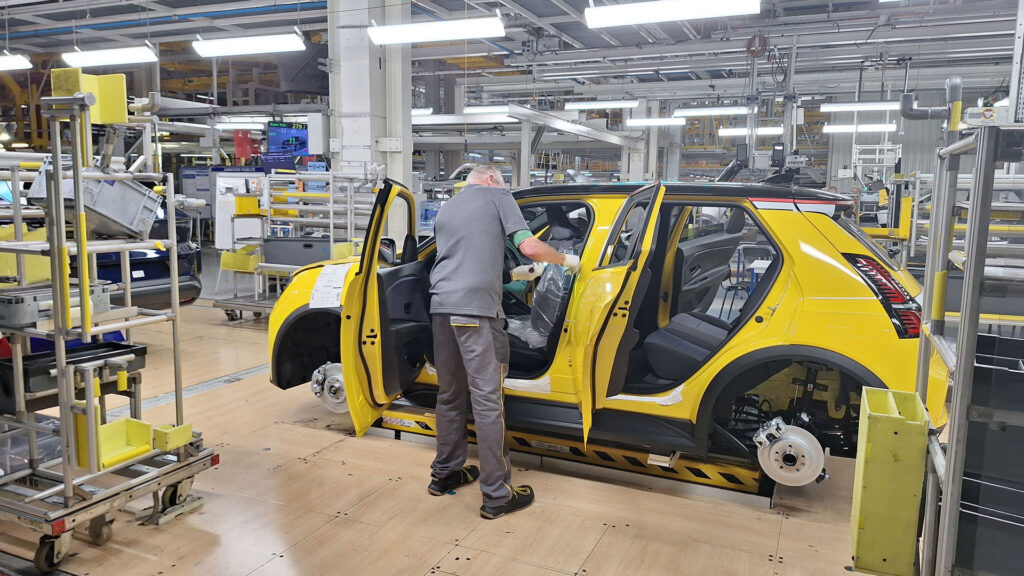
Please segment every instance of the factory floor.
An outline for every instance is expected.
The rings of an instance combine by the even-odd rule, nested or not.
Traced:
[[[186,418],[222,456],[220,465],[199,475],[192,492],[203,497],[203,507],[160,527],[138,525],[128,511],[118,512],[111,541],[98,548],[78,534],[60,570],[81,576],[116,575],[442,575],[485,576],[608,575],[825,576],[849,574],[852,460],[830,459],[831,480],[800,489],[778,488],[771,509],[755,499],[744,500],[679,483],[513,453],[514,481],[535,487],[537,502],[524,511],[490,522],[479,517],[480,494],[475,485],[438,498],[426,492],[433,440],[394,439],[390,433],[354,437],[350,417],[327,412],[304,386],[282,392],[268,383],[266,319],[226,325],[223,313],[204,300],[183,309],[182,342]],[[148,397],[172,390],[169,326],[159,325],[136,330],[135,340],[150,346],[143,381]],[[32,566],[14,557],[31,558],[38,535],[13,524],[0,524],[0,552],[0,574],[33,574]],[[173,420],[173,406],[160,398],[150,400],[143,419],[159,425]]]

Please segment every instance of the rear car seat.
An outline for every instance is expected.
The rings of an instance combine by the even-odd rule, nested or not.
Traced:
[[[739,329],[755,311],[772,285],[779,262],[777,258],[770,265],[745,302],[738,317],[730,323],[713,316],[698,312],[685,312],[672,317],[668,325],[650,334],[643,342],[644,354],[655,376],[667,380],[678,382],[684,381],[694,374],[729,337],[735,331]]]

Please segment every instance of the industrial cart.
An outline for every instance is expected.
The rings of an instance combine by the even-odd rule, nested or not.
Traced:
[[[154,506],[150,514],[153,522],[202,504],[199,498],[188,496],[195,475],[219,462],[219,457],[184,420],[179,339],[178,263],[175,236],[164,240],[148,239],[148,228],[136,230],[135,238],[98,240],[88,238],[88,219],[121,218],[104,214],[102,206],[93,205],[86,216],[85,182],[92,179],[112,188],[105,192],[122,213],[127,200],[112,187],[119,182],[145,197],[146,189],[135,182],[163,183],[166,198],[168,230],[172,236],[176,228],[174,181],[171,174],[86,170],[86,158],[91,158],[89,109],[96,99],[91,93],[77,93],[72,96],[42,98],[43,112],[50,122],[52,153],[49,163],[22,165],[0,173],[0,179],[9,180],[15,193],[12,206],[15,240],[0,242],[0,252],[16,255],[19,284],[25,284],[25,257],[42,256],[50,259],[50,300],[24,299],[40,317],[29,323],[17,314],[8,315],[0,330],[10,341],[12,352],[6,390],[13,404],[13,415],[0,414],[1,436],[19,435],[28,442],[24,468],[0,476],[0,521],[16,522],[41,533],[33,563],[43,573],[54,571],[68,552],[75,528],[87,528],[90,541],[100,545],[112,536],[111,514],[135,499],[152,495]],[[141,376],[145,347],[132,344],[131,328],[161,322],[171,322],[175,412],[174,424],[155,428],[142,420]],[[132,306],[128,251],[141,249],[167,249],[170,255],[171,309],[167,311],[147,310]],[[121,253],[123,306],[101,311],[94,309],[96,253]],[[47,241],[25,241],[22,234],[21,181],[37,180],[46,186]],[[117,394],[130,398],[130,418],[107,422],[106,395]],[[52,357],[26,354],[31,337],[54,341]],[[68,126],[71,139],[69,172],[61,148],[61,124]],[[127,343],[116,347],[101,343],[102,335],[124,330]],[[45,439],[59,437],[59,458],[39,450]],[[71,257],[78,257],[77,295],[72,294]],[[59,419],[39,421],[38,411],[58,408]],[[148,217],[141,206],[132,218],[143,223]],[[78,338],[85,346],[67,350],[66,342]]]

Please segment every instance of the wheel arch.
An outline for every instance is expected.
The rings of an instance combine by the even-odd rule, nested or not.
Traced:
[[[327,362],[340,362],[340,342],[341,308],[309,308],[308,305],[303,305],[291,313],[282,323],[276,334],[271,361],[271,383],[282,389],[288,389],[307,382],[315,369]]]
[[[763,373],[756,369],[776,363],[786,362],[786,366],[795,361],[815,361],[834,367],[853,378],[863,387],[887,388],[883,381],[867,367],[848,357],[827,349],[803,345],[784,345],[761,349],[735,359],[715,375],[702,397],[698,409],[695,427],[695,439],[704,456],[708,457],[710,433],[713,427],[716,405],[720,399],[731,399],[752,389],[764,380]],[[746,376],[752,374],[753,378]]]

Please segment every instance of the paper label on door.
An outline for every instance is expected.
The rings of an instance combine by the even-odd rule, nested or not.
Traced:
[[[143,270],[131,270],[131,275],[133,279],[142,278],[146,275],[145,274]]]
[[[346,277],[349,269],[353,264],[344,264],[328,265],[324,267],[319,276],[312,291],[309,304],[309,309],[320,308],[336,308],[340,306]]]

